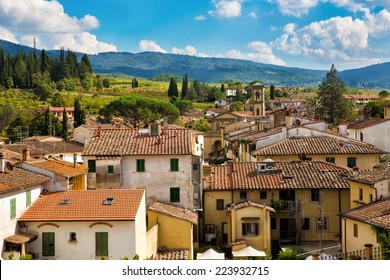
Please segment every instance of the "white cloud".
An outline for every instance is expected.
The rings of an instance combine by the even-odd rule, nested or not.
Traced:
[[[380,13],[374,14],[366,13],[366,24],[371,35],[375,37],[381,37],[389,33],[390,29],[390,12],[385,9],[379,12]]]
[[[68,15],[64,10],[63,6],[57,1],[31,0],[1,0],[0,5],[0,26],[5,27],[12,36],[8,34],[8,38],[15,39],[20,38],[21,43],[32,46],[33,42],[32,38],[35,37],[41,42],[38,46],[48,49],[55,49],[61,47],[75,51],[90,53],[96,53],[104,51],[117,51],[114,45],[98,41],[95,35],[86,31],[99,27],[99,21],[95,16],[88,14],[81,18]]]
[[[206,20],[206,17],[202,15],[198,15],[200,16],[197,16],[193,19],[200,21]]]
[[[268,2],[275,4],[277,4],[281,13],[286,15],[290,15],[296,17],[300,17],[303,15],[307,15],[310,9],[318,5],[318,0],[268,0]]]
[[[241,51],[233,49],[226,52],[225,57],[249,60],[257,62],[269,64],[280,65],[284,66],[287,64],[283,60],[275,56],[270,45],[264,42],[260,41],[255,41],[248,44],[247,47],[256,52],[242,53]]]
[[[239,17],[241,14],[242,5],[241,4],[241,0],[211,0],[215,7],[215,10],[209,11],[208,14],[214,17],[219,18],[230,18]]]
[[[257,13],[255,12],[251,12],[250,14],[249,12],[249,17],[253,18],[253,19],[257,20],[258,16],[257,18]]]
[[[156,41],[146,40],[141,40],[139,43],[139,49],[144,52],[148,51],[152,52],[156,52],[167,53],[167,51],[166,51],[158,45]]]
[[[189,45],[184,48],[185,49],[181,49],[174,47],[172,49],[172,53],[174,54],[178,54],[194,56],[201,57],[209,57],[209,55],[202,53],[198,52],[197,49],[192,46]]]
[[[0,26],[0,39],[8,41],[15,43],[19,43],[15,37],[10,31],[5,28]]]

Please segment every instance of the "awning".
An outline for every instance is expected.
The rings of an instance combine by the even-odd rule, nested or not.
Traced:
[[[16,234],[8,237],[4,239],[7,242],[15,244],[23,244],[31,242],[37,239],[38,236],[34,234],[24,233],[19,233],[21,234]]]

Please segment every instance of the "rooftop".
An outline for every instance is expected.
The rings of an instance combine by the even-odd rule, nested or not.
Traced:
[[[52,159],[36,161],[32,162],[28,162],[27,164],[46,170],[50,171],[58,175],[68,177],[74,177],[82,174],[86,174],[88,171],[88,167],[87,167],[83,165],[78,165],[74,166],[74,164],[65,161],[54,159],[50,158]]]
[[[49,154],[53,154],[76,153],[81,153],[83,150],[83,145],[76,142],[69,141],[46,142],[38,141],[32,140],[34,141],[23,141],[23,143],[12,144],[8,145],[4,145],[3,147],[14,152],[22,154],[24,149],[30,148],[30,156],[35,157],[43,156]]]
[[[151,210],[170,216],[181,219],[186,220],[192,223],[193,224],[197,225],[198,221],[198,217],[196,213],[192,211],[182,208],[172,204],[169,204],[161,202],[154,202],[149,208],[149,210]]]
[[[354,181],[369,184],[374,184],[380,181],[390,179],[390,162],[385,162],[378,165],[374,166],[373,170],[366,170],[358,171],[360,172],[356,175],[350,178],[351,181]]]
[[[326,136],[320,136],[318,137],[302,137],[290,138],[252,152],[252,156],[265,156],[288,155],[298,155],[303,153],[307,155],[332,154],[386,154],[386,152],[366,143],[360,143],[345,141]]]
[[[50,178],[36,173],[24,170],[20,168],[14,167],[12,171],[8,171],[4,173],[0,173],[0,193],[4,193],[24,189],[29,187],[41,185],[50,180]]]
[[[341,216],[347,218],[365,223],[383,228],[390,229],[390,198],[383,200],[379,200],[347,211],[340,213]]]
[[[390,119],[372,118],[371,119],[363,120],[359,120],[352,123],[348,125],[348,129],[361,129],[366,128],[372,126],[376,126],[374,125],[380,124],[384,122],[390,121]]]
[[[205,177],[204,190],[254,190],[262,189],[266,190],[279,189],[310,189],[314,188],[323,189],[349,189],[349,184],[347,178],[352,175],[352,171],[348,168],[320,161],[293,161],[291,162],[274,162],[274,169],[283,171],[282,172],[272,174],[268,173],[259,173],[257,169],[259,162],[234,162],[227,165],[212,166],[211,171],[211,176]]]
[[[255,202],[249,200],[247,201],[241,202],[234,204],[230,204],[226,209],[226,211],[230,211],[233,209],[237,210],[240,209],[248,207],[254,207],[263,209],[264,208],[269,211],[274,212],[276,211],[271,207],[267,206],[266,205]]]
[[[92,137],[83,154],[97,156],[106,155],[104,156],[113,155],[188,155],[192,154],[192,136],[196,134],[188,129],[162,129],[162,134],[159,136],[152,136],[137,129],[101,129],[100,132],[96,130],[94,137]]]
[[[63,192],[50,193],[43,195],[20,217],[19,221],[114,221],[135,220],[139,208],[144,194],[144,190],[138,189],[100,189],[98,190],[74,190]]]

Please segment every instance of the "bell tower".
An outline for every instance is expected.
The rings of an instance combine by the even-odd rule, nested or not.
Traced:
[[[252,95],[253,103],[252,110],[253,116],[258,116],[263,117],[265,114],[265,86],[260,83],[256,83],[251,86],[253,92]]]

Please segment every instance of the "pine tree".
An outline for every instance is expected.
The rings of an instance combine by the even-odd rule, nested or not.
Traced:
[[[346,118],[350,112],[350,106],[346,99],[343,96],[346,90],[344,82],[337,76],[337,71],[333,64],[331,68],[322,82],[319,86],[318,96],[320,105],[317,109],[317,113],[319,113],[328,123],[338,124],[339,121]]]
[[[79,75],[80,79],[84,79],[88,74],[92,74],[92,66],[90,62],[87,54],[84,54],[81,60],[79,67]]]
[[[65,106],[63,110],[62,128],[62,137],[65,141],[68,140],[68,117],[67,112]]]
[[[175,79],[171,77],[168,92],[168,96],[173,102],[177,100],[179,94],[178,93],[177,83]]]
[[[188,83],[188,76],[186,73],[184,77],[183,77],[181,93],[181,99],[186,99],[188,96],[188,92],[189,88]]]

